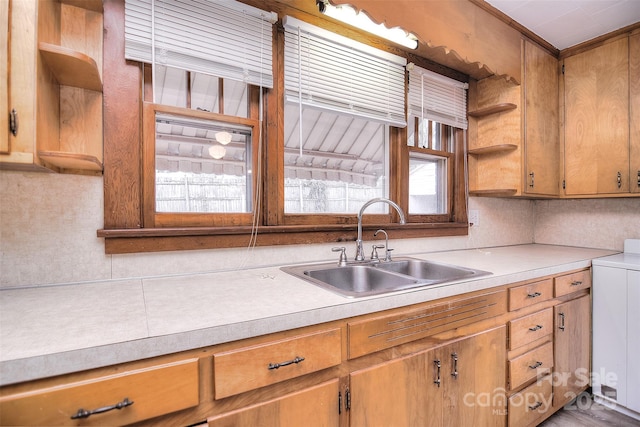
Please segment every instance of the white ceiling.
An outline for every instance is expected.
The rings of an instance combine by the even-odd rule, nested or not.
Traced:
[[[490,4],[551,44],[561,50],[640,21],[640,0],[485,0]]]

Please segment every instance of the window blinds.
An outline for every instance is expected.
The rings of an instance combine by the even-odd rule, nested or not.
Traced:
[[[409,63],[409,92],[408,97],[409,115],[421,117],[458,128],[467,129],[467,115],[466,92],[469,84],[460,82],[419,67]]]
[[[286,101],[316,108],[352,115],[401,127],[406,126],[405,105],[405,59],[314,26],[286,15],[283,21],[285,32],[284,72]]]
[[[155,63],[163,65],[240,81],[269,88],[273,88],[272,57],[272,25],[277,19],[275,12],[267,12],[235,1],[189,0],[125,0],[125,58],[146,63],[153,63],[152,45],[155,45]]]

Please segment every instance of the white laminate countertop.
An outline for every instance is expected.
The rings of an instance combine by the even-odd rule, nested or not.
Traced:
[[[524,245],[418,254],[413,257],[489,271],[494,274],[473,279],[362,298],[346,298],[294,277],[274,267],[191,275],[108,281],[0,291],[0,385],[4,385],[168,354],[413,304],[591,266],[591,259],[615,254],[615,251],[532,244]]]

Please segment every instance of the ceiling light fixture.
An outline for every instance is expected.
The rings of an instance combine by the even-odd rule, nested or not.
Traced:
[[[358,12],[352,7],[347,5],[332,6],[327,0],[316,0],[319,11],[325,15],[347,24],[371,33],[411,49],[416,49],[418,45],[417,37],[413,34],[406,31],[399,27],[388,28],[383,24],[376,24],[364,11]]]

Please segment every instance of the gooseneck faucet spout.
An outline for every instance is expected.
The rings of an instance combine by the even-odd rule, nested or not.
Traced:
[[[400,218],[399,224],[405,224],[406,222],[405,215],[402,209],[396,203],[389,199],[385,198],[375,198],[366,202],[361,208],[358,214],[357,218],[358,222],[356,246],[357,246],[356,251],[355,261],[364,261],[364,254],[362,236],[362,219],[364,210],[369,206],[375,203],[386,203],[393,207],[397,211]]]

